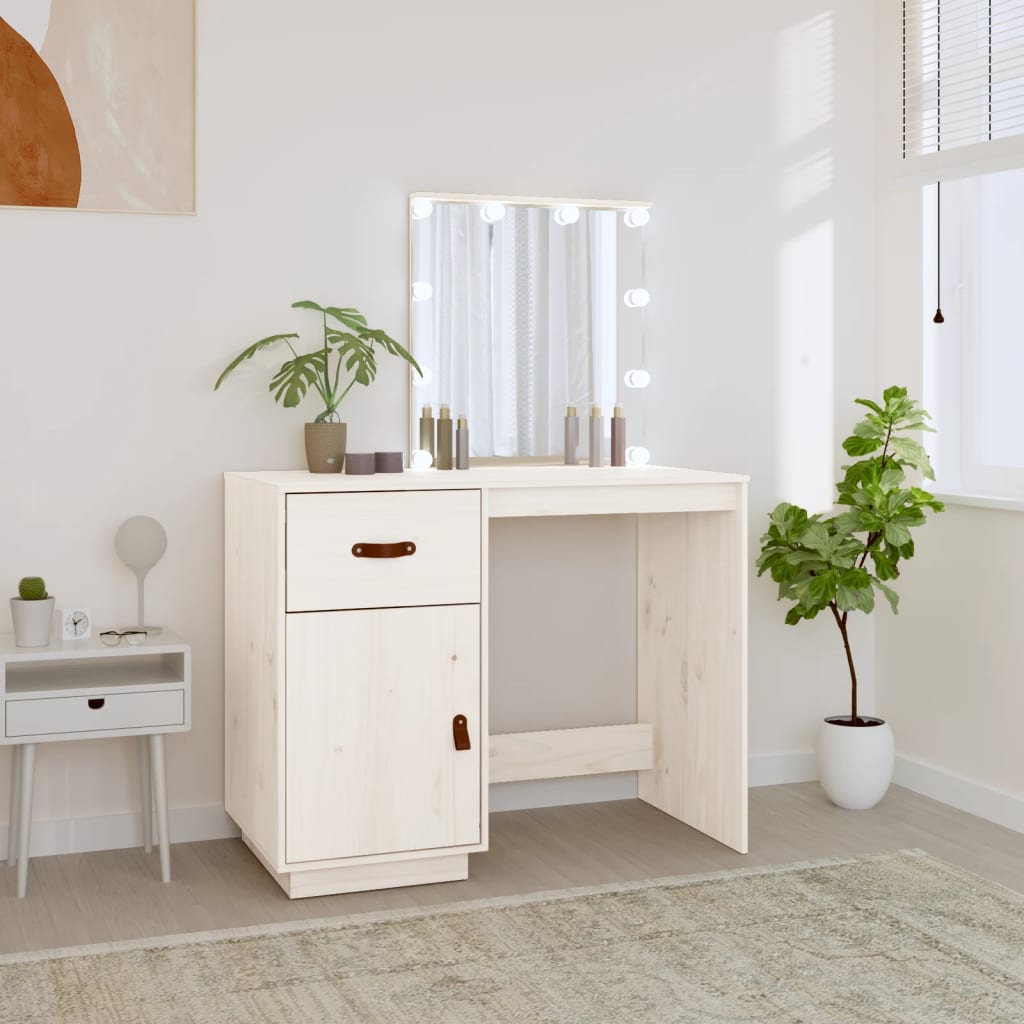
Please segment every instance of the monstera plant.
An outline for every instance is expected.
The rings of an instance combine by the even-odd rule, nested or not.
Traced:
[[[899,599],[893,585],[915,550],[912,531],[926,522],[926,511],[942,512],[943,503],[908,479],[908,473],[935,479],[926,450],[910,433],[931,430],[929,414],[901,386],[885,389],[881,401],[855,400],[869,411],[843,443],[844,452],[857,460],[844,467],[844,477],[837,485],[837,511],[830,515],[814,514],[784,501],[772,511],[757,563],[758,575],[769,574],[778,587],[778,599],[792,603],[785,620],[792,625],[825,614],[832,619],[842,640],[850,681],[850,715],[827,718],[819,734],[819,775],[828,795],[841,806],[864,807],[878,803],[891,781],[893,750],[892,729],[880,719],[859,714],[857,676],[849,630],[851,613],[872,613],[878,600],[883,598],[896,613]]]
[[[215,385],[215,391],[235,369],[263,349],[283,343],[292,354],[273,375],[269,388],[276,402],[288,408],[297,406],[312,391],[319,399],[323,408],[305,429],[307,460],[312,472],[340,472],[344,461],[347,427],[340,419],[338,408],[355,385],[370,386],[378,372],[377,358],[380,352],[403,359],[422,375],[422,371],[409,351],[382,330],[370,328],[364,315],[352,307],[322,306],[309,299],[292,303],[292,308],[316,311],[321,317],[322,339],[312,351],[300,355],[293,343],[300,339],[297,333],[274,334],[257,341],[241,352],[222,372]]]

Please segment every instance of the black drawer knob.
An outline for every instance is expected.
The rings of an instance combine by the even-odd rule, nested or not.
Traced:
[[[88,698],[88,707],[93,710],[98,710],[104,707],[105,703],[105,698]]]

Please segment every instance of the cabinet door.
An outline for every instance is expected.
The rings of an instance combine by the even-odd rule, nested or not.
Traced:
[[[481,834],[480,606],[463,605],[295,614],[287,616],[286,800],[287,860],[291,863],[477,844]],[[468,719],[471,749],[455,750],[453,717],[463,715]]]

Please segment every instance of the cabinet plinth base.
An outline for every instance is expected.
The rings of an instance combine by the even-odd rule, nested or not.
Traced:
[[[461,880],[469,878],[468,854],[445,854],[412,860],[384,862],[318,869],[314,868],[291,872],[277,872],[267,862],[252,842],[243,834],[242,839],[290,899],[294,899]]]

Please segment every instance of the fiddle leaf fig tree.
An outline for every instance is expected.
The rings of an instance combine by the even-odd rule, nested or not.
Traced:
[[[322,316],[323,344],[307,354],[299,355],[292,342],[300,337],[297,333],[275,334],[255,342],[238,355],[222,372],[215,385],[215,391],[237,367],[263,349],[284,341],[293,357],[283,363],[270,382],[269,389],[277,402],[288,408],[297,406],[312,388],[318,395],[324,407],[315,420],[316,424],[338,419],[338,407],[355,384],[369,386],[376,377],[378,349],[405,360],[422,376],[422,371],[411,353],[382,330],[369,328],[366,317],[356,309],[348,307],[322,306],[308,299],[293,303],[292,308],[316,311]]]
[[[757,562],[758,576],[768,573],[778,586],[778,599],[792,602],[785,619],[791,626],[824,612],[830,613],[841,635],[851,680],[851,725],[864,724],[857,711],[857,676],[847,628],[851,612],[872,612],[880,594],[896,614],[899,597],[889,583],[899,578],[901,563],[914,555],[913,529],[926,523],[925,511],[941,512],[944,507],[933,495],[907,481],[907,471],[915,471],[928,480],[935,477],[924,447],[906,434],[913,431],[931,430],[928,413],[907,396],[907,388],[889,387],[879,403],[864,398],[855,401],[869,411],[843,443],[844,452],[858,460],[844,467],[844,478],[837,484],[839,512],[829,516],[808,514],[803,508],[783,502],[771,512],[768,530],[760,539],[761,551]]]

